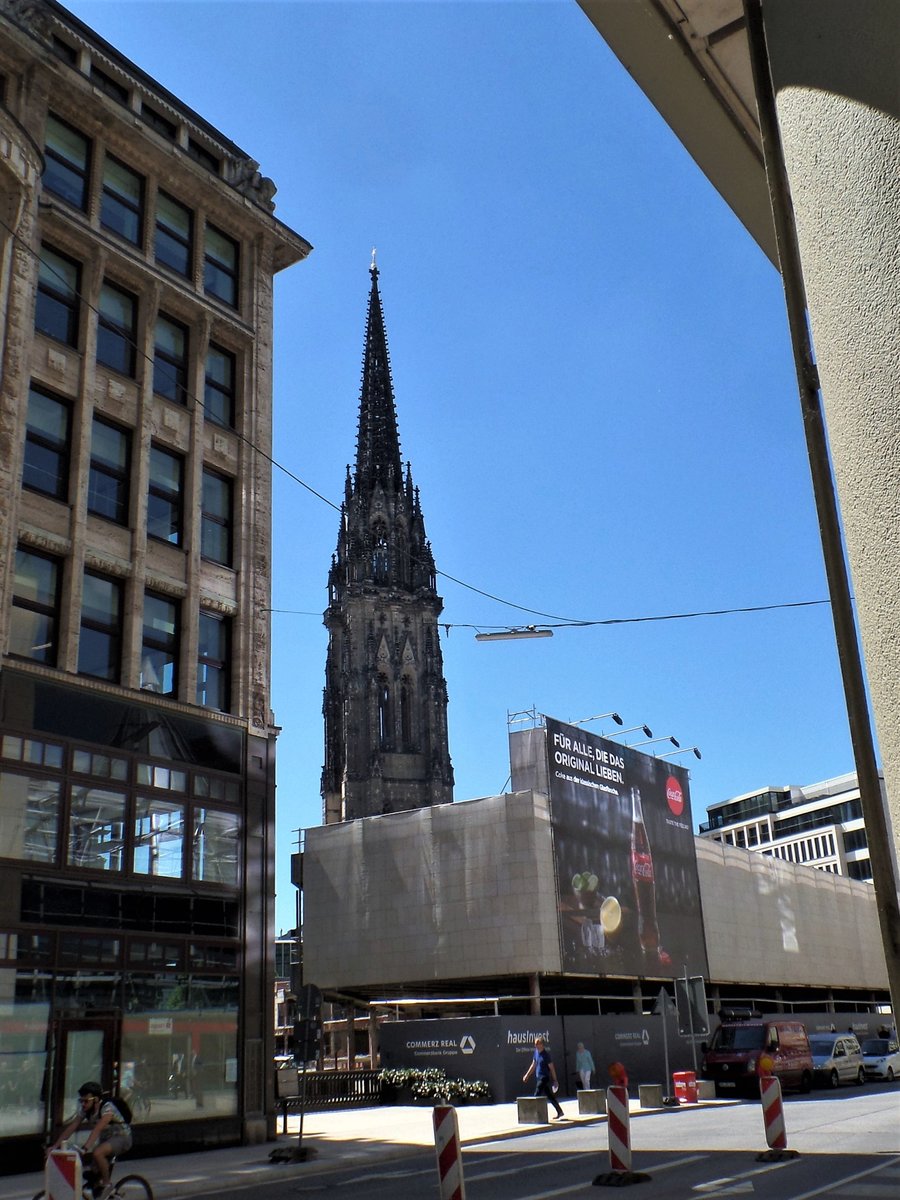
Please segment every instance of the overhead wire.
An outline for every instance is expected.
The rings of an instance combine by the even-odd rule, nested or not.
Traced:
[[[496,603],[532,616],[540,617],[554,624],[544,624],[546,628],[577,628],[646,623],[810,607],[830,604],[830,600],[813,600],[641,616],[583,620],[560,616],[508,600],[436,568],[436,574],[459,586]],[[309,493],[337,512],[341,513],[344,507],[332,501],[234,426],[228,427],[239,441]],[[87,309],[99,318],[103,315],[98,306],[92,304],[81,289],[70,289],[67,280],[50,264],[43,263]],[[14,240],[39,262],[43,262],[39,254],[7,221],[0,217],[0,224]],[[135,351],[136,355],[152,368],[157,364],[155,358],[144,351],[135,338],[122,331],[117,331],[127,345]],[[439,622],[448,633],[450,629],[506,629],[510,626],[454,622]],[[184,386],[185,408],[190,403],[207,410],[206,401]],[[277,608],[267,610],[274,614],[300,615],[321,617],[321,613]],[[171,371],[170,379],[177,384],[177,375],[164,360],[159,365],[163,372]]]

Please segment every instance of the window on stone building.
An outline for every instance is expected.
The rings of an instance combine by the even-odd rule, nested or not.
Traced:
[[[207,294],[217,297],[232,307],[237,307],[239,256],[237,242],[211,225],[207,224],[204,237],[204,289]]]
[[[147,521],[147,536],[176,545],[181,545],[183,533],[183,514],[182,501],[184,466],[183,458],[157,446],[151,446],[149,461],[149,475]]]
[[[238,813],[199,807],[194,807],[193,814],[192,875],[195,880],[234,887],[238,884],[238,842],[240,831],[240,818]]]
[[[121,669],[122,611],[122,586],[119,581],[85,570],[84,577],[78,660],[78,673],[115,682],[119,681]]]
[[[230,704],[229,687],[230,661],[230,621],[225,617],[201,611],[199,617],[199,628],[196,697],[196,704],[220,711],[229,711]]]
[[[208,469],[203,469],[202,481],[201,550],[202,557],[230,567],[232,560],[232,481]]]
[[[80,264],[46,245],[41,245],[35,312],[35,328],[40,332],[66,345],[77,346],[79,321]]]
[[[128,88],[92,63],[90,70],[90,79],[96,88],[122,105],[128,105],[130,94]]]
[[[0,773],[0,857],[52,864],[57,860],[60,819],[62,808],[62,784],[56,780],[32,777],[3,769]]]
[[[212,775],[203,774],[198,772],[193,775],[193,796],[236,804],[240,802],[240,787],[235,781]]]
[[[66,500],[68,489],[68,464],[70,409],[68,403],[32,385],[29,392],[22,482],[23,486],[60,500]]]
[[[99,311],[96,354],[98,362],[128,377],[135,376],[136,351],[137,300],[133,295],[108,282],[104,282],[100,290],[98,306]]]
[[[188,156],[214,174],[218,174],[220,170],[221,160],[193,137],[189,137],[187,147]]]
[[[193,216],[192,211],[163,192],[158,192],[156,204],[155,250],[156,261],[187,277],[192,275],[192,262]]]
[[[164,695],[175,695],[177,691],[177,668],[179,644],[179,602],[148,591],[144,597],[144,607],[140,683],[141,689]]]
[[[413,712],[413,686],[409,680],[405,678],[401,682],[400,700],[401,704],[401,733],[404,751],[410,751],[415,749],[415,742]]]
[[[136,798],[133,832],[133,869],[135,873],[156,877],[181,878],[184,874],[184,847],[185,813],[184,805],[160,798],[139,796]]]
[[[77,66],[78,58],[78,53],[76,49],[54,33],[51,37],[51,44],[54,52],[64,61],[72,66]]]
[[[90,142],[84,135],[52,114],[47,115],[44,152],[45,167],[42,180],[45,188],[83,211],[87,206],[90,159]]]
[[[129,478],[130,472],[130,433],[96,416],[93,421],[87,508],[89,512],[123,525],[128,523]]]
[[[16,552],[9,646],[10,655],[54,666],[57,660],[60,569],[59,561],[51,556],[21,547]]]
[[[389,577],[390,558],[385,526],[380,522],[375,525],[373,532],[373,551],[372,558],[374,582],[382,584],[387,582]]]
[[[206,419],[230,428],[235,426],[235,392],[236,362],[233,354],[211,343],[206,357],[204,409]]]
[[[144,178],[113,157],[107,155],[104,166],[101,195],[100,221],[102,226],[135,245],[141,245],[143,234],[144,198]]]
[[[67,856],[68,865],[77,868],[117,872],[123,870],[125,854],[125,837],[126,793],[97,786],[73,784],[71,788]]]
[[[155,329],[153,380],[154,392],[176,403],[183,405],[187,404],[188,331],[183,325],[161,314],[157,319]]]
[[[177,125],[170,119],[144,103],[141,108],[141,115],[146,124],[162,136],[170,140],[175,141],[177,134]]]
[[[392,746],[392,730],[390,696],[390,690],[386,677],[379,675],[377,683],[378,727],[380,750],[390,750]]]

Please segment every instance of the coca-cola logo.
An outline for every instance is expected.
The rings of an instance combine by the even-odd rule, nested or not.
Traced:
[[[654,880],[654,875],[653,864],[650,855],[645,853],[632,853],[631,859],[632,871],[632,875],[635,880]]]
[[[680,816],[684,808],[684,798],[682,786],[675,777],[669,776],[666,783],[666,797],[668,805],[672,813],[676,816]]]

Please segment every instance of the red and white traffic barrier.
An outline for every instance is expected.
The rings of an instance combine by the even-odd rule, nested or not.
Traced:
[[[787,1150],[787,1141],[783,1110],[781,1086],[779,1080],[772,1076],[761,1076],[760,1081],[760,1090],[767,1145],[774,1150]]]
[[[456,1109],[450,1106],[434,1106],[433,1115],[436,1154],[439,1177],[440,1200],[465,1200],[465,1189]]]
[[[82,1161],[80,1153],[76,1150],[55,1149],[48,1155],[45,1166],[45,1195],[48,1200],[81,1200],[82,1188]]]
[[[630,1122],[628,1094],[626,1088],[619,1086],[612,1086],[607,1089],[607,1107],[610,1166],[613,1171],[630,1172],[632,1160],[630,1138]]]

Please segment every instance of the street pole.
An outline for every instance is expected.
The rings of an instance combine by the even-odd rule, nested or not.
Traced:
[[[685,991],[685,995],[688,1017],[689,1031],[692,1053],[692,1059],[695,1077],[697,1074],[697,1067],[696,1044],[694,1038],[693,1016],[687,965],[685,964],[684,969]]]
[[[670,1089],[671,1077],[668,1046],[667,1028],[669,999],[666,989],[662,986],[658,997],[658,1002],[660,1007],[663,1025],[664,1056],[665,1066],[665,1085],[663,1102],[668,1103],[670,1099]]]

